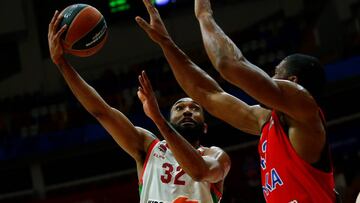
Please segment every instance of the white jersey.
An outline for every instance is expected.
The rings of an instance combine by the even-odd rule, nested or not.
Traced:
[[[219,203],[222,195],[215,186],[216,185],[206,182],[196,182],[182,170],[169,148],[167,146],[166,141],[155,140],[150,146],[148,152],[144,165],[143,173],[140,182],[140,203],[179,203],[183,202],[194,203]]]

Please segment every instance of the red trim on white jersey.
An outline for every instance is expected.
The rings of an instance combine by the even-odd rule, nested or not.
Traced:
[[[139,180],[139,184],[142,184],[143,180],[143,176],[148,162],[149,156],[150,156],[152,151],[154,147],[159,141],[160,140],[157,139],[153,140],[151,144],[150,144],[148,149],[147,152],[145,160],[143,166],[143,168],[140,179]]]

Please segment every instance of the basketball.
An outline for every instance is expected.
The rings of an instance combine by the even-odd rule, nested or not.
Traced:
[[[98,52],[103,46],[107,38],[107,25],[105,19],[99,10],[98,10],[92,6],[85,4],[74,4],[65,8],[61,13],[63,18],[59,25],[59,28],[66,24],[68,29],[62,34],[61,39],[64,48],[64,52],[77,56],[82,57],[87,57],[92,55]]]

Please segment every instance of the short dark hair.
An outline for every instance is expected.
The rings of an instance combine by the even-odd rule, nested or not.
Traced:
[[[297,76],[298,80],[298,84],[302,86],[317,100],[321,95],[323,91],[326,81],[325,71],[323,66],[317,58],[312,56],[297,53],[288,56],[284,59],[286,68],[286,73],[288,77],[292,75]]]
[[[204,118],[205,120],[206,115],[205,117],[206,112],[202,106],[191,98],[189,97],[182,97],[176,101],[171,107],[169,112],[168,115],[169,120],[170,120],[172,113],[171,109],[177,104],[184,101],[189,100],[190,100],[194,103],[198,105],[200,108]]]

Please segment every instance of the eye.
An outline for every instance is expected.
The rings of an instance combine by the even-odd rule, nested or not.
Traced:
[[[200,109],[197,107],[192,107],[191,109],[194,111],[198,111]]]
[[[192,105],[191,110],[196,112],[200,111],[200,108],[197,106],[193,106]]]
[[[184,108],[181,106],[176,106],[175,109],[176,111],[180,111]]]

